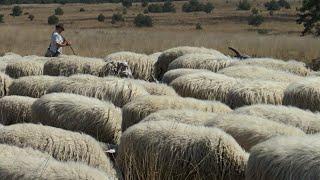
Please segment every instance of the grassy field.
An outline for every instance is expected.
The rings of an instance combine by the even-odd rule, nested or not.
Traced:
[[[88,56],[103,57],[110,53],[123,50],[132,51],[143,53],[151,53],[164,50],[171,47],[184,45],[195,46],[202,46],[217,49],[225,53],[229,54],[227,47],[232,46],[249,55],[259,57],[270,57],[279,58],[287,60],[292,59],[307,61],[320,56],[320,40],[310,36],[306,37],[299,37],[303,27],[295,23],[296,7],[300,6],[300,2],[291,2],[292,8],[289,10],[282,10],[270,16],[266,10],[262,12],[266,20],[259,28],[249,26],[246,19],[250,15],[250,11],[237,11],[236,8],[237,1],[224,1],[220,0],[212,2],[216,7],[212,14],[200,13],[185,13],[181,12],[181,7],[184,2],[174,2],[177,9],[177,13],[148,14],[153,17],[154,23],[154,27],[150,28],[136,28],[133,24],[133,19],[139,13],[144,11],[139,3],[134,4],[127,12],[124,23],[113,25],[111,23],[111,17],[113,13],[122,12],[122,8],[121,4],[70,4],[62,5],[58,4],[42,5],[22,5],[23,11],[35,15],[34,21],[29,21],[26,15],[15,17],[9,16],[12,6],[1,6],[0,13],[5,14],[5,23],[0,25],[0,53],[13,52],[24,55],[31,54],[43,55],[49,43],[49,40],[53,27],[47,25],[47,17],[53,14],[55,8],[59,7],[63,8],[65,14],[59,17],[66,27],[65,37],[71,41],[77,54],[84,56]],[[254,1],[253,5],[259,9],[263,10],[263,1]],[[105,22],[99,22],[95,19],[101,13],[107,17]],[[196,30],[194,26],[198,23],[202,24],[203,30]],[[70,50],[66,48],[65,54],[71,54]],[[84,8],[86,12],[79,12],[80,8]]]

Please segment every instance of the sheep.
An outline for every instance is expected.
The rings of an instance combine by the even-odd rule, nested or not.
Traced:
[[[162,53],[163,52],[158,52],[148,55],[149,57],[155,61],[157,61],[159,57]]]
[[[46,94],[50,86],[63,79],[63,77],[43,76],[26,76],[18,79],[13,80],[12,83],[9,88],[9,95],[30,96],[28,97],[39,98],[43,95]]]
[[[95,78],[97,77],[88,78],[91,80],[89,82],[87,78],[80,79],[79,76],[75,78],[71,77],[62,80],[58,82],[53,85],[48,89],[48,93],[59,92],[78,94],[80,95],[97,98],[101,100],[107,101],[111,101],[115,105],[119,107],[123,106],[134,99],[140,96],[149,95],[145,89],[141,86],[136,83],[129,81],[131,80],[122,79],[114,77],[110,78]],[[87,75],[83,77],[88,77]]]
[[[154,121],[169,121],[182,123],[194,125],[202,125],[208,120],[212,118],[217,115],[216,113],[206,112],[193,110],[187,109],[176,110],[174,109],[166,109],[164,110],[160,110],[153,113],[144,118],[141,122]]]
[[[18,62],[10,64],[9,64],[6,66],[5,73],[9,75],[9,76],[13,78],[17,78],[25,76],[32,76],[39,75],[43,75],[44,62],[33,60],[27,60]]]
[[[28,147],[47,153],[57,160],[62,161],[72,161],[85,163],[92,167],[100,169],[106,172],[111,175],[116,176],[116,172],[111,162],[108,158],[104,153],[102,148],[98,142],[90,136],[57,128],[53,127],[33,124],[23,123],[25,124],[16,124],[0,128],[0,143],[4,144],[17,146],[23,148]]]
[[[267,119],[288,125],[294,126],[301,129],[302,130],[306,133],[308,134],[319,133],[320,131],[320,115],[307,111],[302,110],[298,108],[279,105],[267,105],[259,104],[257,105],[247,106],[239,108],[234,110],[234,113],[251,115]]]
[[[164,73],[167,72],[169,64],[177,58],[186,54],[195,53],[209,54],[213,56],[215,58],[223,58],[227,59],[227,57],[223,54],[220,52],[213,49],[209,49],[201,47],[196,47],[180,46],[182,47],[177,47],[166,50],[159,56],[158,60],[155,64],[155,78],[159,80],[161,80],[163,76]]]
[[[284,95],[283,104],[286,105],[290,105],[298,107],[302,109],[308,109],[312,111],[320,111],[320,77],[309,77],[299,81],[291,83],[286,89],[285,88]]]
[[[131,78],[133,77],[132,72],[127,62],[123,62],[107,61],[104,66],[101,67],[99,74],[100,77],[110,76],[114,76],[126,78]]]
[[[259,143],[271,138],[275,136],[281,136],[285,135],[290,136],[294,135],[297,136],[304,136],[305,134],[303,131],[297,128],[279,123],[269,120],[253,116],[244,115],[238,114],[220,114],[205,122],[203,126],[214,127],[221,129],[232,136],[246,151],[250,151],[253,146]]]
[[[210,72],[210,71],[202,69],[188,69],[182,68],[180,69],[176,69],[167,71],[163,76],[162,80],[161,81],[167,84],[169,84],[174,80],[179,77],[185,75],[192,74],[200,72]]]
[[[71,75],[80,73],[85,74],[90,74],[98,76],[102,67],[106,64],[105,63],[102,59],[73,56],[62,56],[60,57],[51,59],[44,64],[44,68],[43,73],[44,75],[57,76],[69,76]]]
[[[8,63],[16,62],[22,59],[22,56],[19,55],[11,52],[8,52],[6,53],[2,56],[0,56],[0,61]]]
[[[227,95],[227,104],[232,108],[240,107],[245,105],[260,104],[268,104],[281,105],[282,103],[285,87],[286,89],[287,84],[279,82],[272,81],[252,80],[242,80],[242,81],[231,88],[230,89]]]
[[[37,100],[34,98],[23,96],[5,96],[0,99],[0,123],[4,125],[9,125],[19,123],[28,122],[32,122],[31,108],[32,104]]]
[[[175,90],[171,87],[166,85],[166,84],[152,82],[148,82],[143,80],[131,80],[134,82],[144,87],[147,92],[152,95],[162,95],[177,96],[177,94]]]
[[[310,136],[298,137],[293,136],[291,137],[281,137],[273,138],[269,140],[259,144],[252,148],[245,174],[247,180],[257,180],[255,179],[264,180],[311,180],[320,179],[320,165],[319,161],[320,153],[319,151],[320,147],[319,139],[319,135],[308,135]]]
[[[43,96],[39,99],[34,102],[32,106],[32,114],[33,122],[37,122],[42,124],[60,128],[72,131],[77,131],[85,133],[92,136],[98,140],[103,142],[117,144],[120,137],[122,116],[120,109],[115,107],[112,103],[104,102],[94,98],[91,98],[79,95],[62,93],[51,93]]]
[[[227,102],[227,95],[230,89],[234,86],[240,81],[234,78],[223,75],[218,74],[211,72],[204,72],[202,73],[196,73],[179,77],[170,83],[170,84],[176,91],[179,95],[185,97],[191,97],[200,99],[211,100],[215,100],[223,102]]]
[[[187,109],[203,111],[207,112],[224,113],[230,112],[232,110],[227,106],[219,102],[213,101],[204,101],[191,98],[184,98],[177,96],[157,96],[151,95],[149,96],[143,96],[136,99],[132,101],[125,105],[122,109],[122,118],[123,116],[122,125],[122,131],[125,131],[129,127],[139,122],[144,118],[150,114],[159,110],[170,109]]]
[[[105,62],[111,61],[115,61],[115,62],[119,61],[126,62],[129,64],[129,68],[131,69],[133,77],[136,79],[140,79],[148,81],[154,81],[153,75],[154,67],[156,60],[144,54],[139,54],[131,52],[123,51],[124,52],[119,52],[113,53],[105,57]]]
[[[182,68],[199,69],[206,69],[215,72],[226,67],[230,65],[233,60],[224,58],[217,58],[211,55],[212,54],[190,53],[192,54],[187,54],[179,57],[170,63],[168,67],[168,70],[170,70]]]
[[[276,70],[284,71],[288,72],[302,76],[306,76],[310,74],[311,71],[306,67],[305,63],[295,61],[291,61],[287,62],[281,60],[269,58],[251,58],[241,61],[234,61],[231,65],[231,66],[238,65],[251,65],[260,66]]]
[[[232,137],[217,128],[211,128],[164,121],[158,121],[156,122],[144,122],[133,126],[123,133],[119,147],[119,153],[116,161],[123,173],[125,179],[211,179],[215,180],[232,179],[244,179],[244,175],[248,156]]]
[[[286,72],[269,69],[268,69],[264,67],[247,65],[240,65],[238,66],[232,66],[218,71],[218,73],[222,74],[236,78],[240,78],[251,79],[255,80],[256,79],[267,80],[283,82],[290,83],[299,80],[303,79],[303,77]]]
[[[8,76],[5,74],[0,72],[0,97],[2,97],[8,95],[9,95],[9,89],[12,84],[12,79]]]
[[[70,179],[87,180],[102,180],[113,179],[109,175],[97,169],[93,168],[81,163],[69,162],[61,162],[54,159],[49,155],[33,149],[29,148],[22,148],[1,144],[0,147],[0,179],[9,179],[13,180],[26,179],[42,179],[46,180],[55,179],[65,179],[72,180]]]

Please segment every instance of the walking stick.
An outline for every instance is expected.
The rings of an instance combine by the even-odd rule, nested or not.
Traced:
[[[73,50],[72,46],[69,46],[73,53],[73,55],[76,55],[74,49]]]

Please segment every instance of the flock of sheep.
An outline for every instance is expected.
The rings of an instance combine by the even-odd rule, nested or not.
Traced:
[[[166,179],[267,180],[301,180],[309,180],[320,179],[320,134],[320,113],[320,78],[317,73],[307,68],[304,63],[293,61],[285,61],[268,58],[252,58],[241,60],[227,56],[215,50],[197,47],[177,47],[149,55],[126,52],[119,52],[108,55],[103,59],[64,55],[56,58],[48,58],[36,56],[22,56],[8,52],[0,58],[0,179],[77,179],[90,180],[113,179]],[[118,67],[121,63],[127,65],[131,78],[120,73]]]

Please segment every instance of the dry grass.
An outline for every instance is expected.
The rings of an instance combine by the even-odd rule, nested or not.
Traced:
[[[24,12],[29,12],[35,16],[35,20],[31,22],[28,20],[26,15],[14,18],[9,16],[11,6],[1,6],[0,10],[5,16],[5,24],[0,26],[1,39],[0,52],[2,53],[10,51],[24,55],[29,54],[43,55],[49,43],[49,38],[52,28],[46,22],[48,17],[56,7],[61,6],[66,13],[60,17],[61,21],[66,24],[67,30],[64,35],[73,42],[73,46],[77,53],[82,56],[87,56],[104,57],[108,54],[113,52],[126,50],[149,54],[173,47],[186,45],[191,46],[203,46],[209,48],[213,48],[228,54],[227,46],[233,46],[250,55],[257,56],[265,56],[283,59],[294,59],[307,61],[320,56],[320,52],[318,48],[320,45],[320,41],[312,37],[299,37],[299,33],[303,28],[295,23],[295,7],[298,5],[293,5],[292,10],[283,10],[275,13],[273,17],[269,16],[265,10],[263,13],[266,17],[266,21],[260,28],[254,28],[247,25],[246,18],[251,12],[244,12],[236,11],[236,1],[231,1],[227,4],[222,0],[213,2],[216,7],[213,13],[209,14],[201,13],[182,13],[180,8],[183,2],[175,2],[177,9],[177,13],[149,14],[154,18],[154,28],[135,28],[132,23],[133,19],[138,13],[143,11],[139,4],[135,4],[134,7],[130,8],[125,16],[126,20],[124,24],[115,26],[110,23],[112,14],[116,12],[121,12],[121,8],[120,4],[94,4],[90,5],[76,4],[59,5],[55,4],[51,5],[23,5]],[[101,23],[96,20],[97,14],[103,13],[107,18],[105,23]],[[195,30],[195,24],[199,22],[203,25],[204,30],[200,31]],[[270,32],[266,35],[257,33],[258,29],[265,29]],[[259,8],[263,10],[263,0],[260,0],[255,3],[259,4]],[[79,11],[82,6],[87,10],[81,13]],[[71,54],[70,50],[66,49],[66,54]]]

